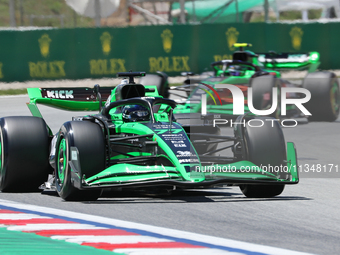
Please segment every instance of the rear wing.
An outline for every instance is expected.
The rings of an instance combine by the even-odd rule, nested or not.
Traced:
[[[277,70],[308,70],[308,72],[313,72],[317,69],[320,64],[319,60],[320,56],[318,52],[300,53],[279,53],[271,52],[269,53],[256,53],[258,56],[258,61],[263,64],[265,68]]]
[[[67,87],[63,88],[59,87],[57,88],[29,88],[27,89],[30,101],[27,105],[33,116],[42,117],[37,107],[37,104],[41,104],[52,107],[65,110],[76,111],[95,111],[99,110],[100,106],[95,93],[94,88],[80,87]],[[105,102],[110,95],[111,91],[115,87],[100,87],[100,93],[102,98],[102,102]]]
[[[36,104],[41,104],[59,109],[73,111],[99,111],[106,101],[116,87],[100,87],[99,91],[101,96],[102,105],[100,107],[100,101],[95,91],[95,88],[81,87],[67,87],[63,88],[59,87],[53,88],[28,88],[27,90],[30,101],[27,105],[33,116],[39,117],[43,118]],[[145,96],[159,96],[157,90],[157,86],[145,86]]]

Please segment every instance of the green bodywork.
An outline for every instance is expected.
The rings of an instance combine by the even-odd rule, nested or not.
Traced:
[[[289,178],[281,179],[276,175],[263,170],[249,161],[245,160],[238,161],[227,164],[220,164],[210,165],[210,171],[203,166],[200,159],[186,132],[180,124],[171,121],[170,117],[171,107],[163,103],[158,110],[153,113],[153,122],[124,122],[121,113],[114,108],[108,111],[114,127],[115,133],[117,138],[128,135],[144,136],[145,142],[154,144],[153,150],[144,152],[131,150],[123,154],[111,156],[110,160],[118,162],[92,176],[86,176],[81,173],[81,166],[75,162],[70,161],[69,165],[71,169],[72,178],[76,179],[74,185],[80,189],[100,188],[143,184],[191,186],[207,186],[219,183],[235,184],[250,183],[269,183],[294,184],[298,182],[298,176],[296,171],[296,152],[292,143],[287,143],[287,166]],[[99,101],[95,99],[91,101],[79,101],[51,98],[43,98],[40,88],[29,88],[28,93],[30,101],[27,105],[33,116],[43,118],[36,104],[40,104],[64,110],[81,111],[100,111]],[[63,181],[66,177],[64,172],[67,155],[65,155],[67,145],[64,138],[56,152],[59,179]],[[169,162],[168,164],[140,165],[124,161],[124,159],[132,159],[149,156],[155,156],[163,162]],[[191,154],[184,161],[169,141],[177,136],[186,142],[186,152]],[[159,97],[156,86],[144,86],[147,90],[145,98],[155,98]],[[116,87],[112,89],[110,102],[116,102]],[[212,171],[212,167],[218,169],[232,169],[232,171]],[[106,106],[104,99],[101,106]],[[50,135],[53,135],[50,129]]]
[[[249,57],[247,61],[255,65],[260,67],[264,70],[269,72],[274,71],[279,75],[281,75],[276,71],[289,70],[308,70],[308,72],[313,72],[317,69],[320,64],[320,55],[318,52],[314,51],[306,53],[278,53],[271,51],[268,53],[255,53],[251,51],[247,50],[243,50],[244,47],[250,47],[253,45],[246,43],[236,43],[232,46],[240,48],[238,52],[245,52]]]
[[[263,65],[265,69],[277,71],[278,70],[308,70],[308,72],[314,72],[319,67],[320,63],[320,57],[319,53],[314,51],[315,52],[311,52],[304,54],[288,54],[288,58],[286,59],[281,59],[279,58],[274,61],[269,62],[264,59],[263,55],[259,54],[259,58],[253,62],[254,64]]]
[[[320,64],[320,56],[318,52],[312,52],[300,54],[298,53],[288,53],[278,54],[273,52],[264,54],[260,53],[255,53],[248,50],[243,50],[243,47],[251,46],[250,44],[244,43],[236,43],[233,47],[239,47],[240,51],[234,52],[244,54],[244,60],[232,63],[231,60],[220,61],[212,64],[214,75],[199,82],[214,87],[215,84],[229,84],[248,87],[251,79],[258,72],[264,72],[281,79],[281,71],[292,70],[308,70],[308,72],[314,72]],[[190,93],[187,100],[176,108],[175,112],[176,114],[185,113],[199,113],[201,110],[201,104],[200,100],[192,100],[202,89],[206,89],[207,105],[207,112],[212,114],[233,115],[233,104],[230,102],[221,104],[215,100],[211,90],[209,95],[209,89],[201,84],[196,84],[197,86],[193,87],[195,84],[192,84]],[[244,95],[245,97],[244,112],[249,112],[249,109],[246,103],[247,99],[247,94],[245,91]],[[287,106],[287,111],[295,109],[294,105]]]

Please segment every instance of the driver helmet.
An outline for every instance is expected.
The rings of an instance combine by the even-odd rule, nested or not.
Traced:
[[[241,66],[233,65],[231,66],[230,66],[228,70],[231,75],[234,76],[240,76],[241,74],[241,70],[242,72]]]
[[[122,117],[125,122],[148,121],[150,118],[150,114],[149,110],[145,107],[141,105],[127,105],[123,107],[122,112]]]

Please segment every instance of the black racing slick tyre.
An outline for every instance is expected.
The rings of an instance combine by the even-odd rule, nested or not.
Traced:
[[[285,141],[282,130],[279,124],[275,119],[258,117],[256,119],[262,120],[263,126],[257,127],[246,125],[243,130],[243,136],[245,148],[246,159],[258,166],[263,166],[275,168],[276,167],[284,166],[286,159],[286,148]],[[246,184],[244,185],[240,185],[240,189],[245,196],[251,198],[270,198],[281,194],[284,189],[284,185],[282,184],[264,185]],[[284,178],[283,173],[279,172],[275,173],[279,178]],[[271,119],[271,121],[267,120]]]
[[[76,147],[79,153],[79,158],[81,173],[86,177],[90,177],[100,172],[105,169],[105,145],[104,136],[100,126],[89,121],[72,121],[64,123],[60,130],[58,139],[56,145],[55,176],[56,188],[60,197],[66,201],[96,201],[101,194],[101,189],[81,190],[74,187],[71,175],[72,170],[69,163],[71,160],[71,147]]]
[[[256,110],[263,110],[270,109],[272,105],[273,101],[273,88],[277,88],[277,106],[274,112],[270,116],[280,120],[281,112],[281,95],[280,97],[281,89],[281,80],[272,75],[266,75],[257,77],[251,79],[249,85],[252,89],[253,97],[252,95],[253,105]],[[249,103],[249,98],[248,101]]]
[[[304,105],[308,111],[312,114],[309,118],[310,120],[321,121],[334,121],[338,118],[340,109],[340,101],[339,82],[335,74],[331,72],[316,72],[307,74],[303,82],[303,88],[309,90],[311,94],[311,99],[306,103]]]
[[[38,191],[39,186],[47,180],[48,175],[51,171],[51,167],[49,164],[49,138],[48,129],[44,120],[40,118],[31,116],[15,116],[11,117],[5,117],[0,119],[1,147],[1,151],[0,190],[3,192],[17,192]]]

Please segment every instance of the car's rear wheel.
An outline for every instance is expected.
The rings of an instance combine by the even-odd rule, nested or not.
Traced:
[[[274,112],[270,116],[280,120],[281,112],[281,81],[273,75],[265,75],[250,79],[250,85],[249,85],[252,89],[253,97],[252,95],[253,105],[256,110],[263,110],[270,109],[272,105],[273,101],[273,88],[277,88],[277,106]]]
[[[48,174],[50,173],[52,168],[49,164],[49,139],[48,130],[45,121],[41,118],[30,116],[15,116],[11,117],[5,117],[0,119],[1,144],[0,149],[1,168],[0,173],[0,191],[5,192],[39,191],[39,186],[45,181],[47,181]]]
[[[71,171],[73,171],[70,166],[71,156],[71,147],[76,147],[79,153],[79,161],[82,175],[88,178],[105,169],[105,142],[103,133],[99,125],[88,121],[71,121],[64,123],[60,130],[56,148],[55,177],[57,192],[61,198],[67,201],[90,201],[97,200],[101,193],[101,189],[84,190],[80,190],[74,187],[72,178],[71,177]]]
[[[268,118],[256,118],[263,121],[263,126],[257,127],[246,125],[243,130],[243,136],[245,149],[246,159],[258,166],[265,166],[269,169],[276,169],[274,173],[280,178],[285,178],[285,174],[282,170],[281,166],[284,166],[286,158],[286,148],[283,133],[279,123],[273,119],[266,117]],[[280,195],[284,189],[284,185],[282,184],[264,185],[246,184],[239,187],[245,196],[253,198],[266,198]],[[276,172],[279,168],[281,171]]]
[[[339,82],[335,74],[330,72],[316,72],[307,74],[303,82],[303,88],[309,90],[311,94],[311,98],[308,102],[304,104],[307,110],[311,112],[312,116],[310,116],[310,120],[323,121],[334,121],[338,118],[340,109],[340,101]]]

